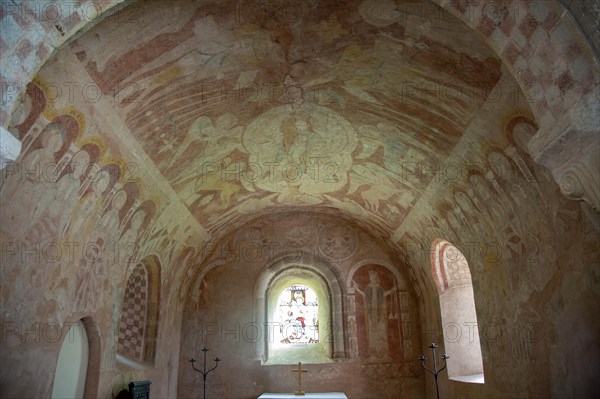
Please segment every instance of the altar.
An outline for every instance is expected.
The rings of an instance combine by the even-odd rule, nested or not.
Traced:
[[[348,399],[344,393],[340,392],[331,392],[327,393],[306,393],[303,395],[295,395],[292,393],[266,393],[260,396],[258,399],[290,399],[294,398],[298,399],[300,398],[315,399]]]

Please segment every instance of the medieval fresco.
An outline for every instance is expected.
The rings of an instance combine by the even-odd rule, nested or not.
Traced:
[[[186,332],[180,348],[181,353],[196,354],[199,343],[227,358],[239,356],[239,364],[219,364],[228,372],[258,362],[269,374],[259,378],[260,383],[285,390],[286,366],[298,364],[281,354],[305,352],[302,365],[319,370],[320,377],[314,384],[324,390],[329,386],[347,391],[347,375],[352,374],[371,390],[382,397],[392,397],[394,388],[413,393],[420,378],[419,366],[415,361],[421,346],[420,310],[405,267],[393,263],[391,256],[382,252],[383,242],[350,220],[308,210],[261,216],[226,235],[224,239],[207,249],[207,258],[202,268],[193,268],[191,283],[185,297],[183,328]],[[183,395],[193,395],[195,376],[183,356],[180,360],[179,387]],[[210,392],[233,396],[239,395],[237,386],[229,384],[210,387]],[[402,377],[389,385],[375,384],[374,376],[391,379]],[[331,347],[340,351],[320,356],[322,348]],[[238,285],[231,284],[233,275],[241,281],[253,283]],[[258,315],[263,308],[267,308],[267,318],[262,322]],[[356,395],[364,395],[364,388],[355,388]],[[249,381],[250,376],[240,376],[240,380]],[[277,278],[285,279],[283,284],[277,285]],[[344,359],[338,363],[331,356]],[[266,286],[260,286],[264,275]],[[223,296],[232,300],[222,301]]]
[[[24,305],[7,300],[2,303],[11,312],[20,312],[22,317],[33,317],[37,313],[56,312],[56,317],[49,322],[59,325],[69,322],[64,315],[93,314],[104,322],[101,339],[106,349],[99,357],[102,369],[109,373],[116,371],[116,345],[125,290],[124,279],[128,270],[154,249],[162,245],[161,258],[167,263],[186,247],[158,223],[159,214],[167,208],[160,195],[148,193],[136,163],[123,161],[123,152],[110,137],[104,136],[94,128],[85,112],[46,100],[48,83],[41,77],[30,84],[24,101],[23,120],[15,127],[22,132],[23,150],[20,160],[3,170],[0,191],[3,221],[2,227],[3,241],[15,250],[3,254],[4,271],[10,275],[21,269],[24,259],[31,264],[26,280],[3,290],[9,299],[15,289],[32,298],[39,292],[53,292],[52,299],[43,300],[23,314]],[[103,320],[103,308],[109,308],[113,316]]]
[[[412,29],[416,20],[392,20],[382,25],[373,12],[378,8],[367,2],[353,4],[341,10],[326,4],[306,3],[294,9],[294,18],[302,23],[287,27],[289,20],[282,13],[266,14],[248,4],[252,20],[245,21],[221,8],[181,2],[190,18],[176,26],[174,32],[130,43],[135,53],[118,45],[109,59],[94,53],[95,44],[83,37],[72,45],[84,69],[103,92],[113,94],[127,126],[197,220],[211,233],[238,215],[283,204],[345,208],[359,219],[373,218],[381,231],[401,223],[434,173],[422,173],[423,163],[440,162],[461,136],[472,116],[500,77],[500,62],[483,46],[469,47],[470,57],[432,31],[428,37],[415,34]],[[108,38],[117,35],[123,27],[102,24],[97,28]],[[407,60],[426,62],[435,54],[438,60],[428,69],[420,69]],[[457,29],[457,24],[442,20],[443,29]],[[317,42],[301,40],[317,33]],[[428,121],[427,127],[416,122],[420,117]],[[269,40],[274,36],[284,38],[280,43]],[[411,117],[399,117],[398,108]],[[147,63],[137,61],[142,54]],[[126,68],[117,72],[116,64]],[[323,64],[333,67],[325,72]],[[189,67],[199,63],[203,68]]]
[[[548,171],[533,162],[527,151],[527,144],[536,130],[536,124],[527,116],[522,114],[511,117],[502,128],[502,145],[486,146],[481,161],[475,166],[466,168],[463,175],[454,184],[452,196],[431,203],[437,207],[436,215],[419,221],[421,234],[419,238],[407,233],[401,240],[406,249],[405,254],[430,264],[431,243],[441,237],[449,239],[452,243],[462,247],[469,263],[475,287],[489,291],[487,302],[499,305],[508,301],[516,310],[512,313],[499,314],[492,311],[490,327],[482,332],[482,347],[485,359],[495,360],[499,374],[494,377],[505,384],[514,364],[511,360],[540,356],[541,345],[553,332],[552,328],[544,329],[540,323],[546,310],[528,303],[532,289],[540,293],[546,293],[557,273],[560,263],[566,261],[564,254],[582,245],[586,248],[585,232],[580,224],[584,215],[580,206],[559,195],[559,187],[549,183],[552,179]],[[511,379],[512,391],[525,390],[528,383],[526,378]],[[417,274],[416,278],[430,281],[431,277],[426,269]],[[495,277],[479,281],[478,276],[482,273]],[[524,210],[523,203],[531,204],[531,209]],[[503,292],[512,292],[506,297]]]
[[[399,290],[394,276],[385,267],[365,266],[358,270],[353,277],[353,287],[355,291],[356,311],[356,322],[359,330],[358,334],[359,340],[359,355],[370,362],[391,362],[394,357],[399,357],[402,352],[401,347],[402,338],[400,333],[401,327],[399,298]]]
[[[255,397],[266,391],[289,391],[287,364],[270,364],[258,311],[267,307],[269,283],[291,271],[276,269],[288,261],[306,281],[286,281],[287,293],[277,314],[282,323],[278,343],[322,348],[310,367],[315,389],[347,391],[349,397],[421,397],[432,392],[417,359],[432,341],[445,345],[438,293],[432,270],[432,245],[443,238],[464,252],[471,275],[487,383],[479,386],[445,382],[445,394],[456,397],[581,397],[597,388],[590,363],[597,364],[596,322],[592,315],[599,295],[598,208],[588,200],[598,178],[591,172],[580,181],[554,183],[560,169],[543,167],[593,147],[568,137],[588,122],[578,102],[598,87],[598,70],[588,42],[579,39],[578,21],[557,1],[451,2],[350,0],[346,2],[308,0],[301,2],[255,2],[137,1],[110,10],[113,1],[78,3],[70,21],[34,23],[36,2],[22,2],[25,18],[9,10],[0,14],[3,26],[2,78],[10,83],[0,106],[0,122],[22,145],[19,157],[0,171],[3,364],[12,365],[0,382],[13,397],[48,397],[62,338],[74,321],[91,320],[100,340],[90,343],[95,387],[90,397],[113,397],[132,380],[153,379],[154,397],[197,397],[198,375],[191,372],[187,356],[198,356],[201,342],[225,359],[208,393],[215,397]],[[152,351],[145,352],[148,312],[153,312]],[[150,258],[159,272],[144,274],[138,266]],[[28,77],[22,88],[15,88],[6,76]],[[86,21],[80,6],[99,7]],[[563,142],[575,142],[568,155],[562,153]],[[323,290],[316,301],[305,287]],[[328,309],[330,318],[315,317],[321,309]]]

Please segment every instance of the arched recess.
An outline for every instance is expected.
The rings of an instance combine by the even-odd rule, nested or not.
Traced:
[[[438,290],[445,351],[451,357],[448,361],[448,375],[450,379],[463,382],[484,383],[484,372],[476,310],[471,275],[467,261],[463,254],[454,246],[447,241],[438,238],[432,246],[432,275]]]
[[[405,280],[399,270],[388,263],[378,259],[364,259],[353,266],[348,274],[346,285],[348,296],[348,330],[349,346],[352,357],[361,357],[370,362],[384,362],[406,360],[413,360],[420,345],[418,326],[418,314],[413,294],[408,288]]]
[[[98,388],[100,365],[100,357],[101,351],[100,338],[97,326],[90,317],[86,317],[72,324],[67,330],[62,342],[57,362],[52,390],[52,398],[97,398]]]
[[[319,313],[320,322],[319,329],[319,334],[324,344],[328,345],[328,353],[331,358],[346,358],[346,350],[343,317],[343,290],[333,266],[324,260],[315,256],[314,254],[303,253],[296,256],[290,256],[279,259],[264,269],[257,280],[255,287],[255,323],[262,329],[263,333],[256,342],[256,359],[266,364],[269,357],[270,332],[271,327],[270,310],[276,305],[279,294],[288,286],[297,281],[306,281],[302,283],[317,291],[319,298],[319,306],[324,309],[323,320],[321,320],[321,309]],[[321,298],[324,294],[328,298]],[[309,284],[304,283],[309,280]]]
[[[160,264],[157,256],[148,256],[130,270],[127,279],[127,285],[125,290],[118,330],[117,349],[117,360],[120,365],[133,368],[140,368],[153,365],[155,360],[159,315],[160,287]]]

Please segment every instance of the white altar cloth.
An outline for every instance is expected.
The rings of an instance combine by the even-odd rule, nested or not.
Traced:
[[[331,392],[327,393],[307,393],[302,396],[297,396],[292,393],[266,393],[260,396],[258,399],[298,399],[302,398],[311,399],[348,399],[344,393],[340,392]]]

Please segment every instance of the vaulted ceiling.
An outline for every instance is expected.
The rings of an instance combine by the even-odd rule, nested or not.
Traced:
[[[335,264],[341,281],[362,265],[378,260],[407,275],[419,301],[420,323],[435,330],[439,311],[438,292],[432,274],[432,245],[442,238],[459,247],[469,262],[480,325],[539,322],[549,342],[537,348],[546,356],[559,350],[573,357],[573,366],[552,372],[521,361],[518,370],[510,351],[496,345],[494,396],[527,391],[535,374],[551,381],[538,390],[548,397],[546,385],[562,386],[582,374],[578,354],[595,354],[572,338],[572,319],[589,311],[571,311],[581,291],[590,304],[597,303],[594,271],[598,263],[597,234],[585,219],[597,220],[599,179],[590,159],[597,161],[597,120],[592,113],[600,86],[596,56],[568,12],[557,1],[450,1],[388,0],[231,2],[100,0],[82,3],[54,22],[38,23],[40,15],[1,14],[2,46],[11,50],[0,59],[1,73],[25,84],[19,105],[16,94],[0,104],[0,123],[23,143],[16,165],[24,174],[1,181],[2,239],[16,250],[3,253],[3,317],[20,326],[24,321],[93,316],[106,325],[115,320],[131,266],[150,258],[160,265],[161,323],[177,326],[186,305],[200,303],[203,278],[220,266],[235,264],[223,282],[252,285],[253,272],[276,261],[266,255],[253,261],[256,270],[226,258],[240,255],[239,243],[258,243],[261,250],[280,243],[278,257],[290,249],[306,250]],[[88,257],[85,251],[71,259],[33,261],[29,248],[63,248],[62,243],[108,252],[113,259]],[[15,337],[10,364],[40,353],[22,351]],[[97,270],[97,282],[80,283],[87,270]],[[179,339],[168,330],[166,347],[179,348]],[[54,362],[51,351],[44,351],[40,369]],[[92,18],[85,14],[90,5],[104,4]],[[175,370],[165,354],[160,370]],[[536,357],[551,368],[555,358]],[[90,161],[96,168],[75,170]],[[215,244],[224,246],[225,257],[217,252]],[[26,35],[4,35],[12,29]]]
[[[176,2],[166,8],[162,2],[139,2],[111,16],[69,44],[69,49],[103,93],[111,96],[112,108],[108,123],[118,119],[126,128],[125,141],[136,141],[163,179],[202,227],[210,234],[230,223],[240,223],[264,212],[307,206],[327,211],[337,210],[389,236],[413,209],[434,176],[432,172],[413,180],[417,167],[439,165],[449,155],[500,78],[502,64],[486,43],[476,38],[465,24],[430,2],[400,4],[372,1],[336,2],[311,2],[294,3],[205,5],[193,2]]]
[[[217,242],[249,222],[268,214],[303,211],[331,214],[350,220],[399,250],[403,241],[421,239],[427,249],[436,238],[461,239],[461,224],[475,237],[505,230],[496,228],[519,200],[492,178],[517,173],[531,174],[532,164],[527,154],[527,142],[534,134],[540,120],[548,124],[568,105],[595,82],[596,71],[579,62],[576,77],[566,72],[553,79],[563,93],[560,102],[551,102],[553,83],[533,93],[522,91],[523,81],[536,71],[521,72],[510,46],[521,37],[523,49],[550,38],[561,9],[555,2],[540,10],[472,9],[456,6],[464,15],[459,19],[433,1],[359,1],[255,2],[228,2],[220,4],[189,1],[142,1],[118,7],[87,26],[62,46],[40,71],[35,81],[47,103],[38,105],[32,88],[12,117],[10,130],[23,141],[25,156],[44,144],[34,137],[41,130],[28,115],[38,108],[49,122],[63,115],[73,115],[81,133],[75,144],[106,164],[119,164],[122,187],[139,206],[128,203],[119,219],[128,221],[125,209],[142,209],[154,219],[143,223],[144,236],[138,243],[170,241],[170,257],[187,257],[185,247],[196,248],[195,266],[207,259],[202,249],[208,242]],[[500,57],[498,53],[499,31],[515,36]],[[535,50],[543,59],[549,50],[539,43]],[[587,49],[565,42],[574,55]],[[544,76],[553,65],[541,65],[538,75]],[[553,180],[540,168],[545,185]],[[488,186],[479,195],[477,182]],[[505,146],[513,146],[513,153],[503,153]],[[77,207],[69,217],[79,218]],[[547,190],[557,191],[552,182]]]

